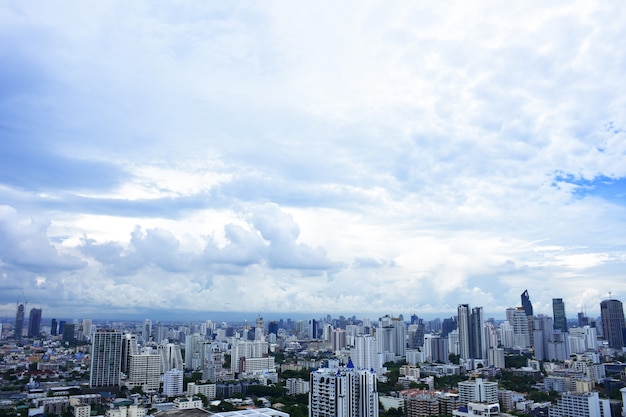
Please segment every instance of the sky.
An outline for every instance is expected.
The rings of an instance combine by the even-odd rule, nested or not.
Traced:
[[[43,317],[89,318],[190,316],[211,318],[208,312],[323,314],[452,316],[460,302],[483,307],[487,316],[504,317],[505,308],[521,306],[520,294],[527,288],[536,313],[552,315],[552,298],[563,298],[569,318],[581,311],[597,317],[601,299],[626,300],[626,5],[620,1],[433,2],[367,1],[264,2],[160,1],[43,2],[7,0],[0,9],[0,320],[13,321],[18,301],[43,309]]]

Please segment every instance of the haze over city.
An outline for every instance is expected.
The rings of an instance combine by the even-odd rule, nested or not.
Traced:
[[[408,4],[398,2],[220,3],[190,1],[174,5],[115,1],[95,3],[6,1],[0,9],[0,316],[14,318],[18,301],[42,308],[44,317],[205,317],[210,312],[264,314],[325,314],[450,316],[461,302],[484,307],[485,315],[503,318],[506,308],[520,305],[520,293],[529,289],[536,314],[552,314],[552,298],[563,298],[569,318],[582,310],[597,317],[601,299],[626,299],[626,93],[623,80],[626,69],[626,8],[622,2],[501,3],[492,1]]]

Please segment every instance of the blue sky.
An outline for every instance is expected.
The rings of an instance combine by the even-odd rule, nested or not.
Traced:
[[[355,2],[262,3],[185,1],[178,4],[106,1],[96,5],[57,1],[43,3],[8,1],[0,5],[0,233],[0,315],[12,318],[17,300],[25,297],[48,317],[97,317],[216,311],[316,313],[452,315],[460,302],[483,307],[490,314],[502,318],[505,308],[520,305],[520,294],[528,288],[536,312],[550,314],[552,297],[564,298],[569,316],[583,309],[595,316],[607,295],[626,301],[626,93],[623,81],[626,71],[626,7],[620,2],[529,2],[513,5],[490,1],[445,3]]]

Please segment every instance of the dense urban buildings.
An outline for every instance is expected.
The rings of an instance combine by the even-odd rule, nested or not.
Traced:
[[[41,309],[31,308],[29,318],[13,325],[22,325],[22,339],[17,341],[14,328],[3,328],[4,339],[11,345],[4,351],[2,371],[13,365],[5,358],[16,358],[20,348],[33,354],[26,367],[33,373],[29,383],[30,395],[38,395],[40,372],[59,372],[63,367],[86,368],[84,387],[89,386],[95,392],[130,393],[148,404],[152,401],[170,402],[180,408],[204,407],[198,396],[210,401],[243,396],[256,385],[284,388],[290,395],[308,398],[307,407],[309,416],[362,416],[393,415],[396,406],[407,416],[452,415],[458,416],[493,415],[505,416],[501,410],[531,415],[579,415],[623,417],[617,391],[626,396],[626,365],[613,359],[625,359],[624,340],[625,325],[622,302],[611,299],[601,302],[599,319],[579,315],[576,321],[557,326],[553,316],[534,313],[528,289],[521,294],[521,305],[507,308],[503,313],[504,320],[485,317],[483,307],[459,303],[455,317],[427,321],[413,313],[407,321],[403,316],[384,315],[375,319],[326,315],[315,319],[266,321],[259,315],[255,321],[232,323],[212,321],[166,323],[147,319],[137,322],[102,322],[89,319],[42,320]],[[57,398],[60,388],[48,387],[48,394],[33,399],[33,406],[51,415],[62,414],[70,408],[81,416],[91,414],[85,399]],[[534,383],[525,388],[553,396],[554,404],[533,401],[527,392],[516,392],[507,387],[507,375],[531,379]],[[147,413],[147,409],[118,403],[105,413],[108,417],[122,413]],[[561,321],[565,316],[563,299],[553,298],[553,312]],[[59,349],[75,349],[71,357],[57,358]],[[443,388],[439,386],[446,377],[456,378],[454,385]],[[273,398],[255,401],[266,406],[273,405]],[[508,363],[513,356],[517,360],[515,369]],[[25,309],[25,304],[17,311],[16,320]]]

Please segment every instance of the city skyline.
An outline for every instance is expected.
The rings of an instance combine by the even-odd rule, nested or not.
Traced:
[[[626,13],[623,4],[560,3],[507,5],[490,2],[433,4],[344,3],[209,4],[191,0],[184,7],[113,1],[95,6],[56,1],[41,3],[4,2],[0,7],[0,150],[0,316],[14,320],[18,303],[43,309],[43,317],[153,318],[168,312],[181,317],[217,312],[301,314],[344,313],[373,317],[390,314],[450,317],[461,303],[483,307],[485,317],[502,316],[507,308],[520,306],[520,294],[528,288],[535,314],[553,315],[553,299],[562,299],[568,319],[581,311],[598,318],[603,299],[626,300],[626,96],[624,92]]]

